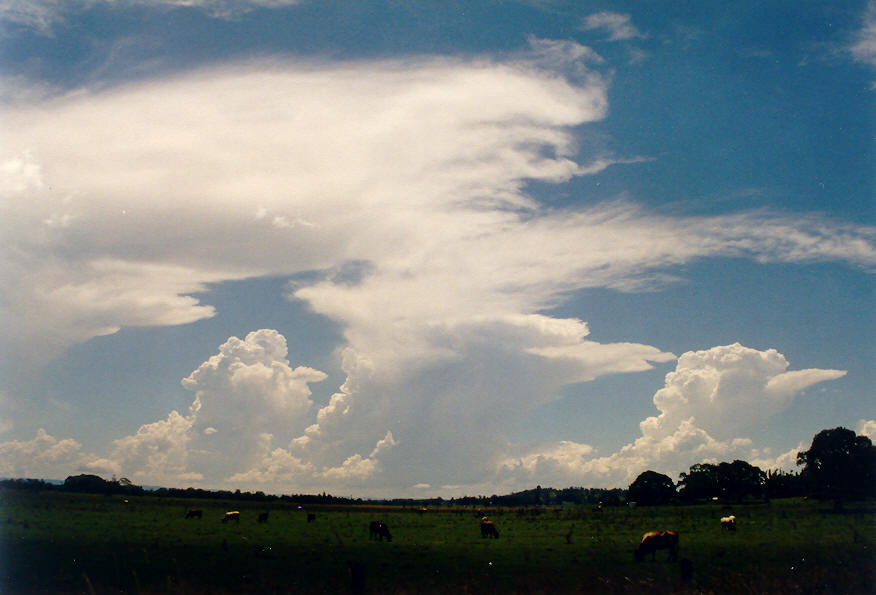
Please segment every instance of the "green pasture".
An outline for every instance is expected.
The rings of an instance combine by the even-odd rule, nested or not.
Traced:
[[[289,503],[254,503],[184,500],[93,495],[9,490],[0,492],[0,593],[344,593],[352,590],[350,565],[363,571],[365,593],[565,593],[569,592],[872,593],[876,587],[874,579],[874,511],[864,505],[849,505],[842,514],[814,501],[781,501],[733,506],[713,505],[646,508],[606,508],[601,514],[588,507],[484,510],[500,531],[499,540],[481,539],[477,510],[438,508],[420,512],[415,509],[367,507],[311,507],[306,510]],[[673,529],[680,533],[679,560],[690,560],[693,576],[683,579],[680,562],[668,562],[666,552],[657,552],[656,561],[634,562],[632,551],[643,532],[654,529]],[[368,522],[382,519],[393,533],[392,543],[369,541]],[[735,533],[722,532],[718,518],[733,513],[739,527]],[[219,522],[226,510],[241,510],[240,524]],[[187,508],[202,508],[203,519],[183,519]],[[268,523],[255,522],[261,511],[271,511]],[[316,521],[307,523],[306,512],[316,513]]]

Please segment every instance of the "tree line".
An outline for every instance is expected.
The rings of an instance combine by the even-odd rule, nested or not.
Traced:
[[[780,471],[765,471],[745,461],[694,464],[687,472],[681,473],[677,484],[666,475],[650,470],[639,475],[627,490],[628,500],[647,505],[656,505],[674,502],[687,503],[710,500],[743,502],[747,498],[759,499],[810,496],[823,500],[832,500],[835,508],[840,509],[845,501],[876,497],[876,448],[868,437],[855,435],[852,430],[840,427],[820,431],[814,437],[809,449],[797,453],[797,464],[804,467],[798,474]]]
[[[672,503],[691,503],[714,500],[740,502],[745,500],[811,496],[824,500],[832,500],[836,508],[842,508],[843,501],[876,497],[876,448],[866,436],[856,436],[852,430],[839,427],[820,431],[814,436],[810,448],[797,454],[797,464],[804,468],[798,473],[773,470],[765,471],[745,461],[694,464],[674,482],[669,476],[650,470],[641,473],[627,489],[614,489],[573,487],[558,489],[540,487],[504,495],[449,498],[364,500],[360,498],[340,497],[325,493],[277,495],[237,490],[209,490],[198,488],[160,488],[148,490],[124,478],[106,480],[92,473],[70,476],[61,484],[35,479],[0,479],[0,488],[32,490],[54,490],[87,493],[232,500],[260,502],[281,501],[302,504],[386,504],[406,506],[553,506],[566,504],[615,506],[631,502],[644,505],[658,505]]]

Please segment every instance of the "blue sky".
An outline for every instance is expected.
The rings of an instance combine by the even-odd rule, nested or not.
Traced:
[[[794,455],[818,430],[841,425],[876,435],[874,403],[874,123],[876,4],[864,2],[342,2],[229,0],[49,2],[0,1],[0,185],[2,366],[0,373],[0,475],[55,478],[82,472],[130,477],[135,483],[291,492],[320,491],[367,496],[489,494],[542,485],[626,486],[646,468],[676,476],[694,463],[742,458],[766,468],[794,469]]]

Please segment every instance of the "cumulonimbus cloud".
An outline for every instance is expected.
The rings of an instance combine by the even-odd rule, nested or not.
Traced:
[[[578,152],[578,135],[607,114],[608,83],[592,67],[599,59],[584,47],[532,41],[530,53],[505,60],[440,58],[310,64],[283,58],[199,70],[113,88],[83,90],[23,104],[11,97],[0,109],[5,134],[0,154],[4,242],[0,250],[0,335],[18,338],[9,353],[25,361],[44,361],[72,345],[129,326],[176,325],[210,317],[215,309],[191,296],[220,281],[312,271],[316,280],[290,289],[290,296],[337,322],[344,332],[338,356],[347,379],[323,407],[310,407],[310,388],[324,373],[285,361],[285,344],[271,331],[230,342],[185,381],[198,394],[193,409],[150,423],[94,461],[122,461],[147,475],[214,481],[309,477],[311,481],[374,478],[392,486],[476,484],[509,446],[509,429],[535,407],[558,397],[560,387],[606,374],[646,370],[675,356],[651,345],[591,342],[585,322],[540,315],[580,288],[641,289],[680,264],[707,257],[744,257],[766,262],[842,261],[867,268],[876,264],[873,228],[817,218],[760,212],[706,217],[673,217],[647,212],[628,199],[561,209],[540,202],[525,190],[530,179],[557,184],[613,166],[635,167],[638,157]],[[822,373],[776,373],[770,396],[780,401]],[[711,429],[673,418],[662,438],[678,444],[701,440]],[[242,446],[231,468],[219,465],[222,441],[232,435]],[[258,423],[230,424],[230,412],[251,413]],[[185,458],[156,456],[176,448]],[[666,417],[678,412],[666,400]]]

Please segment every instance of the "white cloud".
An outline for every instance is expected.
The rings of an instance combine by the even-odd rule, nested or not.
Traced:
[[[313,467],[290,456],[283,457],[283,449],[276,449],[270,457],[271,444],[277,437],[289,439],[306,426],[305,416],[311,405],[309,384],[326,379],[324,372],[301,366],[293,369],[288,365],[286,339],[274,330],[263,329],[248,334],[243,340],[232,336],[219,349],[219,353],[211,357],[183,380],[183,385],[196,394],[187,416],[172,410],[165,419],[142,425],[134,434],[115,440],[112,451],[105,457],[85,457],[82,464],[88,469],[124,475],[139,483],[174,486],[196,483],[217,486],[229,481],[263,482],[269,480],[280,489],[289,487],[280,483],[294,472],[306,472],[305,478],[313,474]]]
[[[800,442],[798,446],[776,456],[771,456],[771,449],[753,449],[747,461],[765,471],[770,470],[782,470],[786,472],[792,472],[799,471],[796,461],[798,452],[807,450],[809,445],[805,442]]]
[[[392,433],[388,431],[385,437],[379,441],[367,459],[358,454],[355,454],[347,458],[340,466],[327,469],[322,473],[323,477],[330,480],[339,480],[346,482],[349,480],[363,480],[371,477],[380,470],[380,463],[378,457],[382,452],[394,447],[398,444],[393,438]]]
[[[591,457],[590,446],[568,442],[545,446],[518,457],[508,457],[499,461],[499,476],[506,481],[521,477],[548,484],[557,482],[610,487],[627,485],[640,473],[648,469],[656,470],[674,477],[696,463],[743,459],[767,469],[794,469],[798,447],[776,457],[769,456],[769,451],[757,449],[745,435],[788,407],[792,399],[813,384],[841,377],[845,372],[833,370],[808,370],[787,372],[788,361],[775,350],[760,351],[737,344],[682,354],[674,371],[667,374],[665,386],[654,394],[654,403],[661,414],[641,421],[642,436],[609,456]]]
[[[584,20],[582,24],[582,29],[587,30],[602,29],[606,30],[609,34],[608,40],[615,41],[632,39],[645,37],[632,23],[629,15],[606,11],[588,15]]]
[[[280,492],[355,488],[364,494],[397,494],[441,484],[443,492],[456,494],[513,490],[537,483],[556,485],[625,486],[647,468],[675,476],[696,462],[744,459],[764,468],[793,470],[801,445],[777,456],[754,445],[744,432],[783,410],[808,386],[840,376],[833,370],[808,370],[777,393],[769,388],[772,380],[793,375],[785,358],[774,350],[759,351],[736,344],[683,354],[653,400],[661,414],[641,422],[642,436],[611,454],[601,455],[590,445],[567,440],[523,450],[504,432],[573,376],[558,373],[518,346],[497,354],[487,349],[493,337],[478,344],[473,334],[462,358],[377,383],[364,369],[348,368],[348,380],[336,402],[320,410],[317,424],[308,426],[295,438],[294,426],[303,427],[301,400],[310,395],[306,383],[321,380],[322,374],[304,367],[296,377],[286,361],[285,341],[275,330],[250,333],[245,340],[231,338],[186,380],[198,391],[188,416],[172,411],[166,419],[143,425],[135,434],[117,440],[109,456],[84,455],[75,439],[58,440],[40,430],[33,441],[0,443],[3,464],[0,475],[62,477],[76,469],[128,476],[142,484],[240,486]],[[235,381],[242,369],[275,369],[278,375],[255,374],[256,384],[244,373],[245,392],[236,393]],[[286,420],[272,427],[286,436],[288,447],[277,446],[278,436],[268,431],[267,416]],[[859,420],[857,431],[873,435],[876,421]],[[277,395],[278,385],[292,387],[293,395]],[[442,483],[422,483],[422,476],[438,479]],[[375,429],[391,427],[375,440]],[[488,332],[503,328],[477,327]]]
[[[106,463],[92,462],[93,467],[114,468],[136,482],[161,485],[178,486],[182,483],[204,479],[202,473],[189,471],[189,446],[192,436],[193,416],[184,416],[173,410],[166,419],[141,426],[135,434],[116,440],[114,451]]]
[[[32,440],[22,441],[14,440],[0,443],[0,476],[6,477],[21,478],[61,479],[70,475],[73,470],[81,467],[86,457],[81,451],[81,444],[73,439],[57,439],[40,428]]]
[[[855,41],[851,45],[849,49],[854,59],[870,65],[876,67],[876,1],[872,0],[868,4],[863,19],[862,27],[857,33]]]
[[[0,251],[0,336],[17,338],[21,358],[45,359],[76,343],[130,326],[183,324],[211,317],[215,309],[193,297],[211,282],[322,270],[320,281],[293,288],[290,294],[339,324],[344,334],[339,353],[346,380],[329,402],[313,411],[309,385],[326,377],[321,371],[289,364],[282,335],[266,330],[230,340],[183,382],[197,394],[191,411],[145,425],[102,459],[136,467],[143,477],[268,482],[272,476],[314,482],[381,476],[390,487],[420,484],[427,468],[432,485],[475,485],[509,449],[509,429],[540,405],[558,397],[561,387],[607,374],[645,370],[675,357],[651,345],[590,342],[586,323],[535,314],[563,302],[571,291],[596,286],[632,291],[651,287],[671,267],[707,257],[744,257],[766,262],[844,261],[869,268],[876,264],[873,229],[819,219],[751,213],[710,217],[662,217],[624,201],[566,209],[545,206],[526,193],[526,181],[561,182],[635,160],[595,151],[581,156],[577,136],[607,114],[607,82],[586,66],[598,58],[581,45],[532,39],[533,52],[504,62],[429,58],[313,65],[284,60],[244,63],[0,108],[5,137],[0,150],[4,186],[13,190],[0,206],[5,235]],[[723,378],[719,405],[676,403],[669,383],[647,441],[613,459],[594,459],[594,473],[661,452],[721,453],[740,447],[720,419],[739,398],[726,385],[753,388],[768,411],[779,412],[797,390],[840,373],[814,370],[786,373],[780,355],[749,354],[737,371],[689,357],[677,372],[705,385],[715,375]],[[561,469],[570,459],[555,453],[533,458],[526,452],[521,461],[546,461]],[[373,446],[388,437],[403,446],[378,451]],[[356,278],[341,274],[356,262]]]
[[[787,372],[788,363],[784,356],[773,349],[761,351],[736,344],[685,353],[680,357],[675,371],[666,375],[666,386],[655,394],[654,403],[661,415],[644,420],[641,425],[644,436],[661,435],[678,427],[683,420],[694,417],[697,425],[718,438],[729,439],[766,423],[770,417],[784,410],[799,393],[809,386],[846,375],[844,371],[815,369]]]
[[[0,259],[4,279],[2,315],[5,334],[24,337],[30,358],[50,358],[69,345],[128,326],[182,324],[214,315],[214,310],[190,295],[217,281],[313,270],[337,270],[352,261],[369,263],[368,273],[358,285],[326,280],[294,292],[317,310],[342,322],[359,352],[395,351],[428,350],[416,335],[398,340],[406,326],[443,325],[476,317],[525,315],[560,302],[569,290],[600,285],[628,290],[646,286],[659,269],[706,256],[739,256],[785,262],[842,259],[871,267],[876,260],[872,229],[824,221],[757,214],[692,218],[657,217],[625,201],[573,210],[547,209],[523,191],[526,179],[560,182],[634,160],[593,153],[578,164],[573,128],[605,117],[607,85],[595,72],[574,83],[534,65],[561,46],[540,39],[541,50],[508,63],[424,59],[405,62],[328,63],[318,67],[286,61],[251,63],[199,71],[99,92],[85,90],[49,101],[0,109],[5,135],[0,155],[7,186],[17,189],[0,208],[7,232]],[[560,54],[587,52],[567,44]],[[362,341],[385,344],[360,349]]]
[[[234,17],[257,8],[280,8],[297,4],[303,0],[65,0],[61,2],[54,0],[0,0],[0,21],[32,28],[47,34],[51,34],[52,28],[57,24],[64,21],[73,12],[97,3],[103,3],[109,5],[138,5],[197,8],[214,17],[225,18]]]
[[[868,437],[871,441],[876,442],[876,420],[870,420],[860,419],[855,426],[855,431],[857,435],[862,435]]]

